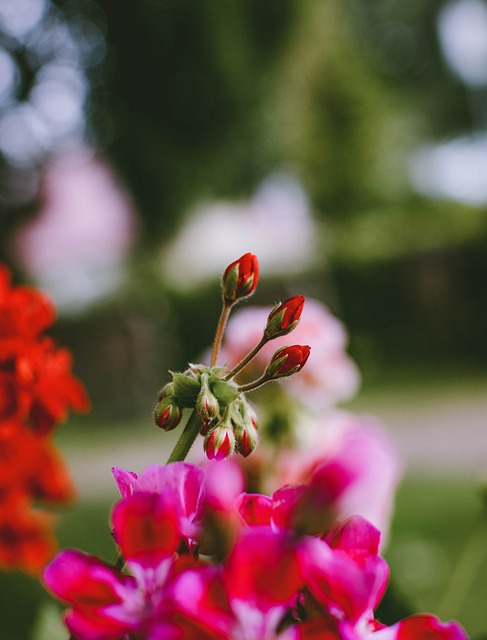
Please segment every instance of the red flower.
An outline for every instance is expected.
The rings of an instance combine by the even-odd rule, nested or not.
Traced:
[[[266,370],[266,378],[273,379],[291,375],[301,370],[306,363],[310,354],[310,347],[306,345],[292,345],[294,346],[283,347],[275,352]]]
[[[227,304],[232,304],[238,300],[250,296],[254,291],[258,282],[259,268],[259,264],[256,256],[251,253],[246,253],[237,260],[231,263],[226,269],[223,276],[223,295],[224,299]]]
[[[46,563],[55,551],[56,543],[52,535],[52,515],[30,509],[28,497],[18,494],[13,494],[4,499],[0,500],[0,566],[7,569],[25,571],[31,573],[37,573]]]
[[[54,551],[55,541],[52,535],[52,517],[36,508],[35,503],[39,500],[64,504],[74,496],[74,488],[66,467],[48,435],[58,423],[66,418],[70,409],[83,411],[89,408],[89,401],[83,385],[72,373],[71,355],[68,350],[58,348],[51,339],[42,335],[55,319],[55,310],[48,298],[34,288],[11,286],[8,269],[0,265],[0,567],[36,572],[44,565]]]
[[[287,300],[283,303],[279,303],[269,314],[264,336],[269,340],[288,334],[295,328],[299,321],[305,302],[305,297],[301,295],[297,295]]]

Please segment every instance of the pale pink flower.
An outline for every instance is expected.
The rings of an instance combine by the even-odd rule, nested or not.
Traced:
[[[343,411],[335,411],[319,419],[308,415],[303,418],[303,431],[307,432],[301,447],[296,449],[283,451],[279,456],[277,463],[277,476],[274,482],[277,486],[307,482],[320,467],[336,464],[348,472],[342,475],[346,484],[336,498],[335,507],[338,519],[343,519],[356,514],[363,516],[381,531],[383,540],[386,538],[392,512],[396,488],[401,476],[402,466],[398,453],[388,433],[376,419],[357,416]],[[301,425],[297,424],[297,432],[300,433]]]
[[[297,398],[309,408],[319,411],[353,396],[358,388],[359,374],[356,365],[346,353],[347,337],[343,326],[329,311],[325,305],[313,299],[306,299],[299,323],[291,334],[269,341],[243,372],[246,377],[255,377],[265,369],[277,349],[292,344],[306,344],[311,346],[311,354],[305,368],[302,372],[285,382],[285,390]],[[259,342],[265,329],[270,308],[249,307],[235,312],[228,323],[222,350],[219,357],[219,362],[232,368]]]

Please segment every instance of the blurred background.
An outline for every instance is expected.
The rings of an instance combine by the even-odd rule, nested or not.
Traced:
[[[226,264],[249,250],[261,261],[261,281],[253,302],[268,305],[300,292],[321,299],[347,325],[351,353],[362,372],[362,392],[349,407],[379,415],[389,426],[414,478],[405,481],[398,503],[397,535],[390,552],[405,587],[431,608],[479,508],[474,498],[475,478],[486,462],[487,302],[487,3],[483,0],[306,0],[228,0],[175,0],[2,0],[0,9],[0,256],[21,280],[46,289],[59,307],[55,338],[73,350],[76,370],[87,386],[93,402],[92,417],[74,422],[60,434],[87,505],[101,499],[103,481],[94,472],[98,459],[108,486],[102,499],[115,498],[108,472],[110,464],[140,465],[151,462],[162,437],[152,429],[150,414],[158,388],[166,381],[166,370],[183,368],[210,344],[219,310],[219,277]],[[461,621],[484,631],[475,603]],[[138,455],[135,445],[145,438],[153,456]],[[83,535],[78,522],[62,542],[73,545],[72,536]],[[415,575],[411,569],[413,556],[423,558]],[[99,529],[106,535],[105,515]]]

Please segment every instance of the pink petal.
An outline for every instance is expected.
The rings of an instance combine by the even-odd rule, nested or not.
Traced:
[[[273,506],[271,498],[260,494],[252,494],[242,493],[236,500],[235,507],[246,524],[251,525],[270,525]]]
[[[175,580],[172,587],[172,593],[177,606],[201,631],[200,638],[206,638],[208,633],[212,638],[221,638],[225,640],[231,636],[231,628],[234,622],[225,593],[221,575],[221,567],[210,565],[182,572]]]
[[[242,471],[236,462],[229,460],[224,461],[210,461],[205,467],[207,477],[205,486],[206,490],[205,501],[207,506],[214,510],[227,511],[234,511],[234,503],[236,499],[244,489],[244,479]]]
[[[120,640],[127,630],[127,625],[103,616],[103,614],[92,610],[77,610],[77,609],[68,613],[65,618],[65,622],[73,637],[80,638],[84,640]]]
[[[47,587],[59,598],[76,606],[97,607],[112,603],[121,602],[117,593],[117,588],[124,579],[120,573],[97,558],[76,550],[67,550],[59,553],[44,570],[43,579]]]
[[[112,474],[114,478],[115,482],[120,493],[122,498],[127,498],[134,493],[135,488],[138,484],[136,483],[138,476],[134,472],[128,471],[122,468],[118,467],[112,467]]]
[[[112,518],[119,545],[125,558],[144,567],[156,567],[165,559],[172,555],[178,548],[180,541],[180,528],[177,507],[167,492],[161,495],[148,493],[137,493],[115,505]]]
[[[279,605],[290,604],[296,596],[297,591],[303,582],[297,551],[295,539],[287,532],[282,531],[276,532],[266,527],[242,530],[240,535],[228,560],[224,578],[226,588],[230,601],[235,599],[246,601],[262,611],[266,611]]]
[[[371,556],[365,561],[357,562],[340,549],[332,549],[324,542],[318,539],[308,539],[303,554],[303,567],[306,584],[314,595],[328,610],[333,615],[355,622],[366,612],[374,609],[380,600],[386,587],[388,576],[388,567],[384,560],[377,556]]]
[[[380,541],[380,532],[371,524],[366,520],[360,516],[353,516],[341,523],[337,523],[327,534],[324,538],[330,547],[341,549],[356,560],[377,555]]]
[[[456,622],[450,622],[442,623],[437,617],[426,614],[408,617],[390,628],[398,630],[394,640],[467,640],[467,635],[460,625]],[[381,640],[381,632],[377,632],[377,640]]]

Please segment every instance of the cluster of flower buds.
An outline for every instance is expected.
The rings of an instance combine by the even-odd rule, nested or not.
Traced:
[[[259,269],[257,258],[250,252],[229,265],[223,274],[222,285],[223,307],[214,343],[211,366],[189,364],[187,371],[172,373],[172,380],[162,388],[154,413],[154,420],[159,427],[167,431],[174,429],[181,421],[184,409],[191,409],[199,419],[199,431],[205,438],[203,447],[208,458],[222,460],[237,452],[246,457],[255,449],[258,441],[257,422],[255,414],[245,396],[245,392],[252,391],[268,381],[275,380],[299,372],[306,363],[310,353],[310,347],[305,345],[294,345],[278,349],[260,378],[250,383],[239,386],[235,380],[236,376],[267,342],[291,332],[298,324],[305,301],[304,296],[298,295],[276,305],[270,313],[260,341],[248,355],[231,371],[224,367],[217,367],[215,363],[229,311],[236,302],[251,295],[257,286]]]

